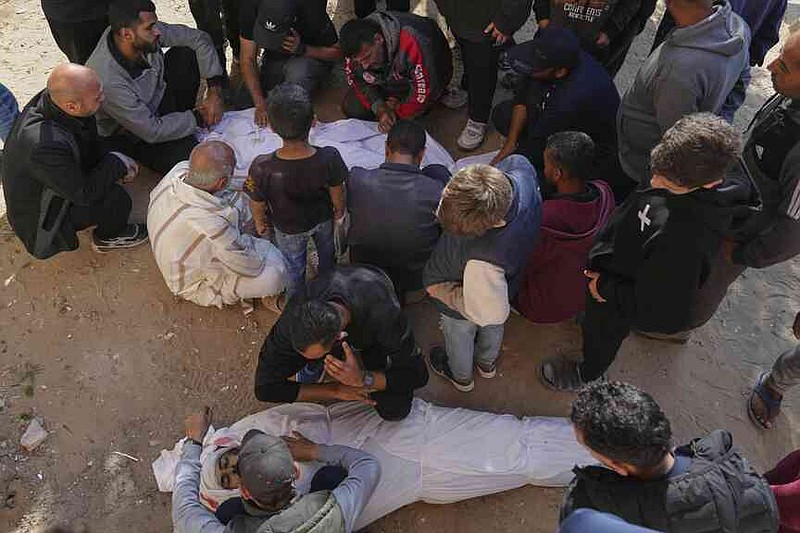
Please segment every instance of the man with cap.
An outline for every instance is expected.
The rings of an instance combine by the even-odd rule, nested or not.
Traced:
[[[553,26],[541,29],[534,39],[510,49],[508,55],[514,69],[520,76],[513,99],[500,104],[493,110],[493,121],[497,130],[506,137],[505,143],[493,160],[493,164],[513,153],[525,155],[541,174],[546,143],[548,136],[561,131],[580,131],[589,135],[595,143],[597,176],[617,176],[619,172],[615,171],[617,155],[615,119],[620,99],[612,78],[598,62],[581,48],[579,39],[568,29]],[[623,184],[611,184],[618,201],[623,199],[631,187]]]
[[[311,533],[349,533],[378,483],[380,475],[380,463],[368,453],[344,446],[316,444],[296,433],[291,436],[280,438],[252,429],[244,437],[238,453],[237,467],[241,484],[240,488],[244,503],[244,514],[237,515],[225,526],[200,501],[198,495],[200,481],[202,441],[211,422],[210,408],[206,408],[204,412],[192,414],[185,422],[186,435],[180,461],[176,469],[172,516],[174,529],[178,533],[207,533],[271,531],[277,533],[286,533],[300,531]],[[329,464],[339,465],[347,471],[347,477],[332,491],[322,490],[297,498],[293,484],[299,472],[295,462],[318,461]]]
[[[255,121],[260,126],[266,126],[268,122],[266,111],[267,92],[282,82],[291,82],[299,84],[310,94],[317,88],[333,64],[342,57],[335,28],[326,10],[326,2],[293,0],[242,0],[240,7],[240,65],[246,91],[242,91],[237,99],[237,107],[255,106]],[[265,50],[258,65],[259,49]]]

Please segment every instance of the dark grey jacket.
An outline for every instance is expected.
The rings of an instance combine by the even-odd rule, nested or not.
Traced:
[[[530,16],[533,0],[437,0],[436,4],[451,30],[456,36],[472,42],[490,42],[483,32],[489,23],[494,22],[497,28],[507,35],[511,35],[521,28]]]
[[[800,102],[776,94],[759,110],[749,128],[744,153],[745,164],[762,194],[763,211],[750,222],[742,233],[741,242],[734,252],[734,261],[739,264],[757,268],[763,268],[789,259],[800,254]]]
[[[576,477],[567,489],[561,515],[562,520],[575,509],[588,508],[616,515],[633,524],[673,533],[774,533],[778,526],[778,511],[775,499],[769,485],[734,448],[731,433],[717,430],[676,450],[676,454],[691,457],[691,462],[688,471],[675,477],[644,481],[621,476],[609,469],[595,466],[575,469]]]

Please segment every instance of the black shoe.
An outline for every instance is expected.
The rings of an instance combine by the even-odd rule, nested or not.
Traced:
[[[93,246],[96,251],[102,253],[116,250],[133,248],[141,245],[147,243],[149,239],[146,226],[143,224],[128,224],[126,227],[118,236],[110,238],[99,238],[96,233],[96,229],[93,233]]]
[[[430,366],[433,372],[451,382],[456,389],[461,392],[471,392],[474,388],[474,380],[471,379],[467,382],[461,382],[454,377],[448,363],[448,359],[445,349],[441,347],[435,347],[431,349],[428,357]]]

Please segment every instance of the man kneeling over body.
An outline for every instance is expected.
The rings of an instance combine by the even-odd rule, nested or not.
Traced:
[[[363,265],[349,265],[335,267],[330,274],[321,276],[294,293],[282,315],[272,328],[261,349],[255,379],[255,394],[260,401],[275,402],[353,400],[374,405],[381,417],[387,420],[401,420],[409,414],[414,390],[427,384],[428,371],[407,319],[402,312],[391,281],[380,269]],[[326,372],[335,382],[324,383]]]
[[[180,461],[177,467],[172,512],[174,530],[179,533],[210,533],[267,531],[285,533],[295,532],[318,533],[350,533],[358,517],[378,484],[381,464],[367,452],[344,446],[330,446],[314,443],[300,436],[280,438],[252,429],[245,435],[237,453],[228,457],[235,462],[236,478],[230,485],[239,487],[243,498],[239,510],[226,518],[227,527],[199,501],[198,494],[201,470],[200,455],[203,439],[212,420],[209,408],[189,417],[185,422],[186,436]],[[295,461],[318,461],[337,466],[346,472],[346,477],[339,483],[297,498],[293,486],[299,471]]]
[[[154,237],[151,242],[157,264],[171,292],[177,296],[203,306],[216,306],[231,305],[247,299],[273,296],[283,291],[288,281],[287,268],[281,252],[268,241],[243,232],[245,225],[252,219],[245,194],[226,188],[235,166],[235,154],[229,145],[219,141],[207,141],[197,146],[192,152],[189,160],[177,164],[151,192],[147,220],[148,229]]]

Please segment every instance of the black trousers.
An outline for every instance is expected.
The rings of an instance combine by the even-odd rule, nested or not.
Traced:
[[[413,396],[413,391],[397,392],[380,391],[370,394],[371,399],[376,402],[375,408],[381,418],[388,421],[398,421],[404,419],[410,412]]]
[[[166,87],[164,96],[158,110],[161,115],[193,109],[195,105],[200,83],[199,69],[194,51],[185,47],[171,47],[165,55],[165,77]],[[187,160],[191,151],[198,143],[193,135],[179,139],[158,143],[148,143],[129,134],[120,134],[105,138],[104,143],[108,149],[122,152],[162,175],[167,173],[179,162]]]
[[[224,45],[226,38],[232,50],[234,60],[238,59],[240,54],[239,27],[239,0],[189,0],[189,7],[198,29],[204,31],[209,34],[216,49],[222,66],[226,70],[226,63],[224,49]]]
[[[98,238],[106,239],[118,236],[126,228],[132,205],[131,198],[119,184],[113,184],[107,193],[100,202],[87,206],[80,206],[72,204],[67,215],[76,231],[82,230],[92,226],[96,226],[95,233]]]
[[[364,18],[376,10],[376,0],[354,0],[354,7],[355,13],[358,18]],[[399,11],[408,12],[410,8],[410,0],[386,0],[387,7],[385,8],[389,11]]]
[[[604,303],[596,302],[587,290],[586,298],[585,315],[582,325],[583,347],[583,361],[580,366],[581,375],[584,381],[590,381],[600,378],[612,364],[623,341],[629,334],[631,330],[631,321],[616,312],[616,307],[611,300]]]
[[[494,93],[496,88],[498,75],[498,63],[501,54],[511,43],[505,46],[494,46],[491,41],[476,43],[456,36],[462,55],[464,66],[464,73],[462,84],[468,93],[468,110],[469,118],[477,122],[487,123],[490,117]]]
[[[84,64],[93,52],[99,40],[109,23],[107,17],[95,20],[76,22],[66,22],[47,19],[52,34],[60,50],[66,55],[71,63]]]

